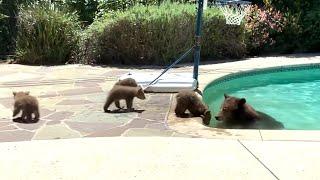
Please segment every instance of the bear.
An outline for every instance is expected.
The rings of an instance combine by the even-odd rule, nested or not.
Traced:
[[[117,85],[132,87],[138,87],[138,85],[136,81],[134,80],[136,79],[130,78],[126,78],[121,80],[120,80],[113,85],[115,86],[119,86]],[[116,100],[114,101],[117,108],[122,109],[125,107],[120,107],[120,101],[118,100]]]
[[[22,115],[20,119],[21,119],[21,122],[26,123],[35,123],[39,121],[40,114],[39,113],[39,105],[38,100],[34,97],[29,95],[29,92],[13,92],[14,100],[13,118],[21,111],[22,111]],[[14,121],[20,122],[17,117]],[[34,114],[34,119],[32,119],[32,114]]]
[[[136,81],[134,80],[136,79],[130,78],[124,78],[126,79],[120,80],[114,84],[117,85],[127,86],[134,87],[138,87],[138,85]]]
[[[128,111],[132,111],[134,110],[132,107],[134,97],[136,97],[140,99],[144,99],[146,98],[143,90],[141,87],[134,87],[118,85],[114,85],[114,86],[110,91],[104,106],[104,111],[106,112],[110,112],[108,109],[110,105],[114,102],[117,108],[121,109],[119,101],[123,99],[124,100],[126,100],[127,110]]]
[[[177,103],[175,109],[175,114],[179,117],[187,117],[187,114],[184,112],[187,110],[194,116],[198,117],[202,117],[203,121],[203,124],[208,125],[209,125],[211,118],[211,113],[207,105],[204,104],[201,99],[197,96],[195,92],[191,90],[181,90],[176,96],[176,101]]]
[[[262,112],[255,110],[252,106],[247,103],[245,98],[241,98],[230,96],[224,93],[224,100],[221,106],[220,111],[216,117],[215,115],[215,119],[221,122],[216,125],[217,128],[240,129],[283,129],[284,127],[282,123],[277,121],[270,116]]]

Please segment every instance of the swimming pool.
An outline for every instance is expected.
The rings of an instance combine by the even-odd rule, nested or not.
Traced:
[[[266,113],[278,121],[283,123],[285,129],[304,130],[320,130],[320,119],[319,115],[320,109],[320,64],[310,64],[308,65],[300,65],[271,68],[241,72],[228,75],[213,81],[204,89],[203,96],[204,100],[209,106],[212,112],[213,116],[217,114],[224,97],[223,94],[226,93],[233,96],[246,98],[247,102],[253,106],[256,110]],[[214,127],[217,122],[213,117],[209,126]]]

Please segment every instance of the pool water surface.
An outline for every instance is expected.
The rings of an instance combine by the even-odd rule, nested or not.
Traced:
[[[224,98],[223,94],[226,93],[233,96],[246,98],[247,102],[251,105],[258,111],[264,112],[283,124],[285,129],[304,130],[320,130],[320,64],[313,65],[295,66],[276,68],[232,74],[214,81],[205,88],[203,96],[205,102],[209,105],[210,109],[213,113],[213,117],[217,114],[219,110]],[[217,121],[213,118],[211,122],[210,126],[214,126]]]

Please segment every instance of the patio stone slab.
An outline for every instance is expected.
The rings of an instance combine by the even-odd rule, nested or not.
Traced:
[[[86,100],[77,100],[65,99],[67,100],[63,100],[56,105],[80,105],[93,103],[93,102]]]
[[[69,111],[60,111],[56,112],[44,118],[46,119],[54,121],[61,120],[63,120],[71,117],[74,113]]]
[[[142,118],[147,119],[155,121],[164,121],[166,118],[167,113],[164,111],[145,111],[141,113],[140,112],[139,117]]]
[[[18,128],[16,126],[12,125],[6,125],[8,126],[4,126],[0,127],[0,131],[6,131],[17,130]]]
[[[58,96],[58,93],[55,91],[49,91],[45,93],[38,96],[40,98],[45,98]]]
[[[13,101],[14,103],[13,97],[9,98],[0,98],[0,105],[1,105],[7,108],[13,108]]]
[[[86,95],[86,98],[90,101],[96,103],[100,103],[102,104],[101,107],[103,107],[103,104],[104,104],[106,100],[107,94],[106,92],[104,92],[100,93],[90,94]]]
[[[31,139],[34,134],[35,133],[23,130],[16,130],[14,131],[6,131],[0,132],[0,142],[4,142],[21,141],[27,141],[31,140]]]
[[[62,123],[62,121],[57,121],[59,120],[55,121],[48,121],[47,120],[46,125],[56,125]]]
[[[45,122],[46,121],[40,120],[36,123],[25,124],[23,123],[15,123],[15,125],[22,129],[28,130],[33,131],[31,130],[35,130],[41,127]]]
[[[152,129],[167,130],[168,130],[168,127],[163,123],[153,123],[151,124],[147,124],[145,127],[145,128]]]
[[[120,76],[129,72],[131,71],[129,70],[112,70],[110,71],[109,71],[103,74],[103,76],[110,77],[116,77],[114,76],[119,77],[120,77]]]
[[[131,128],[142,128],[149,124],[153,123],[154,122],[150,121],[144,119],[136,118],[131,121],[130,121],[126,124],[122,126],[121,126],[106,130],[97,131],[86,136],[91,137],[100,137],[107,136],[105,137],[116,136],[120,136],[127,130]]]
[[[67,122],[69,121],[65,122],[70,128],[75,130],[83,134],[91,134],[97,131],[106,131],[113,128],[118,127],[122,125],[122,123],[100,123],[76,122]]]
[[[0,119],[3,119],[1,118],[6,119],[11,119],[12,117],[12,113],[13,115],[12,109],[3,107],[2,108],[0,104]]]
[[[9,118],[0,117],[0,122],[12,122],[12,120],[13,119]]]
[[[46,125],[41,128],[38,130],[33,138],[34,139],[40,140],[41,139],[60,139],[71,138],[75,138],[82,137],[80,133],[76,131],[71,129],[65,125],[63,124],[57,124],[55,125]]]
[[[102,92],[102,89],[99,87],[92,87],[88,88],[84,88],[72,89],[61,91],[60,91],[57,93],[63,96],[78,95],[82,94],[86,94],[95,93]]]
[[[98,83],[96,82],[76,82],[75,85],[75,87],[97,87],[98,85]]]
[[[55,112],[56,111],[44,108],[40,108],[40,118],[44,117]]]
[[[131,120],[137,116],[137,113],[105,113],[101,111],[101,112],[84,111],[71,117],[69,121],[74,122],[79,122],[98,123],[125,123]]]
[[[1,122],[3,121],[0,121],[0,128],[4,126],[8,126],[9,125],[13,123],[11,122],[5,121]]]

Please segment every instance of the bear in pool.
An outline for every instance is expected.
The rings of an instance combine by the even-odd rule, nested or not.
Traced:
[[[239,98],[231,96],[224,94],[225,99],[221,106],[220,112],[218,114],[215,118],[219,123],[215,124],[217,128],[240,129],[283,129],[284,127],[282,123],[277,121],[270,116],[262,112],[257,111],[247,103],[245,98]]]

